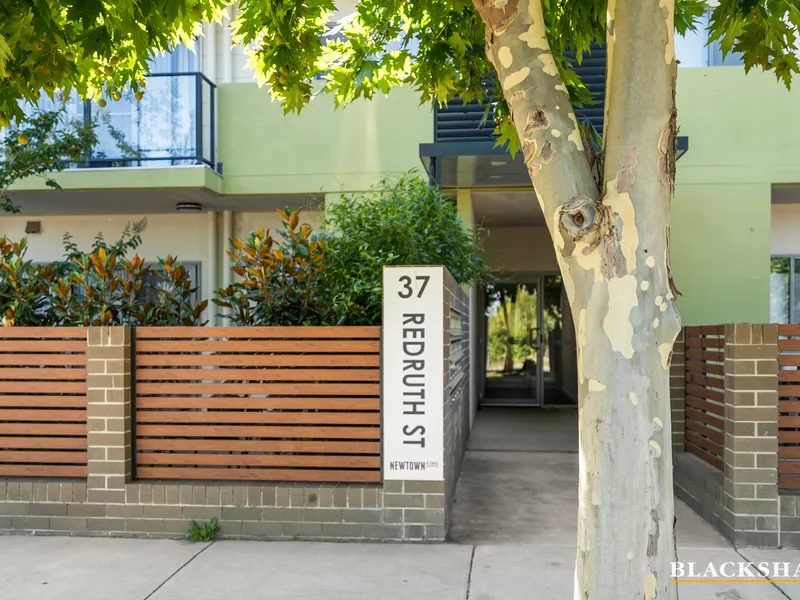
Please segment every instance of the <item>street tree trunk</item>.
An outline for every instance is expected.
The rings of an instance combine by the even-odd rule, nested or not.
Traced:
[[[669,208],[674,186],[675,144],[675,114],[674,1],[609,0],[607,89],[603,179],[599,188],[585,154],[579,127],[547,42],[541,0],[473,0],[487,28],[487,54],[496,69],[522,144],[524,159],[551,233],[575,323],[578,353],[580,456],[578,547],[575,580],[575,600],[676,600],[677,588],[670,581],[670,563],[675,560],[669,380],[669,360],[680,325],[675,305],[668,256]]]

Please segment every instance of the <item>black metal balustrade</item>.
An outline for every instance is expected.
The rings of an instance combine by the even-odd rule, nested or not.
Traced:
[[[64,106],[67,118],[84,123],[95,122],[98,141],[82,160],[70,164],[75,168],[98,168],[169,165],[177,166],[205,164],[219,171],[217,160],[217,109],[216,86],[200,72],[175,74],[169,73],[148,75],[143,95],[138,100],[132,90],[125,90],[119,100],[104,98],[105,107],[94,101],[84,101],[74,95],[66,99],[60,98],[52,101],[43,96],[38,105],[38,110],[52,110]]]

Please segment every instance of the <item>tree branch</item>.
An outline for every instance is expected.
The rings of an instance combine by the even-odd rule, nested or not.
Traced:
[[[472,0],[486,27],[487,56],[495,67],[520,140],[525,161],[540,203],[552,233],[556,233],[558,227],[553,217],[562,206],[580,197],[598,198],[599,193],[584,151],[580,128],[574,113],[567,89],[559,74],[547,39],[541,0],[509,0],[501,6],[492,0]]]

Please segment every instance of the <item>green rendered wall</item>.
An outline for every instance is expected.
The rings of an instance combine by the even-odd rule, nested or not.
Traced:
[[[747,76],[741,67],[716,67],[679,69],[677,100],[680,135],[689,137],[689,151],[678,161],[676,190],[671,219],[671,244],[673,271],[677,286],[683,295],[677,302],[684,324],[690,325],[732,322],[768,322],[769,316],[770,203],[772,183],[800,183],[800,98],[798,90],[789,92],[770,75],[752,72]]]
[[[280,105],[271,101],[267,90],[254,84],[237,83],[219,86],[219,159],[224,165],[224,194],[298,194],[367,190],[385,176],[422,168],[419,156],[419,144],[432,141],[433,121],[431,105],[420,106],[418,96],[412,89],[396,89],[387,97],[378,94],[370,101],[358,101],[342,109],[334,110],[333,99],[327,96],[316,97],[299,115],[283,116]]]

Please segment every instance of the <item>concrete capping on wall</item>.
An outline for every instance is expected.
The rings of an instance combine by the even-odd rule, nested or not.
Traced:
[[[88,469],[87,480],[0,479],[0,533],[128,536],[133,537],[182,537],[188,530],[190,520],[205,521],[217,517],[223,538],[392,541],[441,541],[445,539],[452,496],[465,446],[469,423],[468,392],[457,402],[452,402],[446,388],[446,461],[451,465],[449,482],[387,481],[382,485],[354,484],[303,484],[256,482],[134,481],[133,466],[131,329],[127,327],[101,327],[88,329],[87,370]],[[467,302],[463,291],[449,278],[447,282],[449,302]],[[445,386],[449,386],[449,356],[446,342]],[[449,332],[449,306],[446,301],[444,327]]]
[[[779,507],[778,484],[778,362],[777,325],[729,324],[725,326],[724,372],[725,376],[725,416],[724,473],[696,458],[679,454],[675,456],[675,493],[716,527],[734,544],[769,547],[776,547],[790,539],[783,530]],[[791,513],[791,503],[787,503],[786,512]]]

